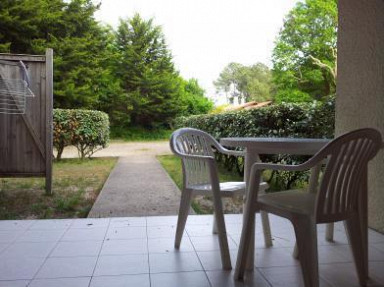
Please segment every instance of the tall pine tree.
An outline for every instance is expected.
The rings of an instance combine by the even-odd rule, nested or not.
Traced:
[[[163,125],[180,112],[182,108],[180,104],[182,93],[182,89],[178,74],[174,67],[171,54],[166,45],[164,36],[160,27],[153,24],[153,20],[144,20],[137,14],[129,20],[121,20],[116,35],[116,42],[119,58],[115,66],[115,72],[117,76],[121,81],[122,87],[127,94],[127,109],[131,111],[130,116],[132,124],[150,128]]]

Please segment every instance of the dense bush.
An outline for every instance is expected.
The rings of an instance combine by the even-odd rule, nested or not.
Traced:
[[[57,109],[53,109],[53,144],[57,151],[56,159],[60,160],[64,148],[69,145],[74,145],[78,150],[80,158],[90,157],[98,150],[107,146],[109,139],[109,120],[108,115],[99,111],[87,110]]]
[[[201,129],[209,133],[218,139],[225,137],[284,137],[319,138],[332,138],[334,134],[334,123],[335,119],[334,110],[334,98],[330,98],[329,100],[323,103],[319,102],[305,103],[282,103],[258,109],[243,111],[239,111],[208,115],[185,117],[180,117],[175,120],[175,128],[190,127]],[[265,156],[261,159],[276,162],[280,162],[290,164],[297,163],[304,160],[305,157],[281,155]],[[243,171],[243,159],[239,159],[232,157],[218,158],[230,169],[236,169],[241,172]],[[280,173],[281,184],[288,188],[297,180],[303,178],[304,174]]]

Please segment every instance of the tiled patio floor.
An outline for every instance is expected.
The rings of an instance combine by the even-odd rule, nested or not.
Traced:
[[[217,236],[211,233],[212,216],[189,216],[186,233],[183,239],[180,252],[173,249],[173,239],[175,232],[176,216],[165,217],[58,220],[0,221],[0,286],[61,287],[114,287],[118,286],[133,287],[150,286],[155,287],[256,286],[260,287],[271,286],[302,286],[301,272],[297,262],[291,255],[294,240],[293,229],[285,220],[271,216],[271,222],[274,239],[274,246],[267,249],[263,247],[261,231],[257,223],[255,272],[245,283],[233,282],[232,272],[222,271],[218,247]],[[319,251],[321,286],[348,287],[359,286],[343,227],[340,223],[336,226],[335,243],[329,243],[324,240],[324,226],[319,226]],[[371,230],[369,234],[370,250],[370,274],[372,278],[372,286],[384,286],[384,236]],[[226,220],[233,264],[234,266],[241,229],[241,215],[227,215]]]

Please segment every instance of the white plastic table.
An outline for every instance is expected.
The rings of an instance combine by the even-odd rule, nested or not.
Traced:
[[[264,138],[244,137],[235,138],[223,138],[219,141],[223,146],[232,147],[240,147],[245,148],[246,153],[245,157],[244,174],[244,180],[247,184],[249,181],[249,176],[252,165],[256,162],[260,162],[259,154],[281,154],[304,155],[313,155],[331,140],[325,139],[291,138]],[[272,246],[271,234],[268,217],[267,213],[262,211],[261,215],[265,241],[265,246]],[[309,186],[309,192],[316,192],[317,182],[321,166],[320,165],[315,167],[311,171],[311,176]],[[248,269],[253,269],[254,255],[254,240],[251,240],[252,243],[250,249],[247,266]],[[326,240],[333,240],[333,225],[327,225]]]

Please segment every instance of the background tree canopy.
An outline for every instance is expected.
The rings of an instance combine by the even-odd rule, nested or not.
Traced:
[[[0,2],[0,52],[11,53],[44,54],[46,48],[54,48],[54,106],[58,108],[76,108],[97,109],[107,112],[110,116],[112,125],[119,126],[140,125],[145,127],[166,126],[170,119],[178,115],[205,113],[212,108],[212,104],[204,95],[196,80],[183,80],[174,67],[172,56],[166,45],[165,38],[160,27],[153,24],[153,20],[144,20],[137,14],[131,19],[121,20],[117,31],[99,24],[93,17],[100,5],[91,0],[4,0]],[[194,99],[201,101],[195,104]]]
[[[241,64],[232,62],[226,66],[220,74],[218,79],[214,83],[215,86],[218,92],[223,92],[226,94],[228,102],[233,103],[237,97],[238,103],[252,101],[256,101],[260,102],[272,99],[272,77],[271,72],[267,66],[261,63],[250,66],[245,66]]]
[[[285,19],[283,27],[278,36],[272,56],[273,64],[273,79],[277,89],[277,93],[275,98],[277,102],[285,101],[289,102],[294,101],[303,101],[322,100],[327,96],[335,93],[336,80],[337,34],[337,0],[307,0],[304,2],[298,2]]]

